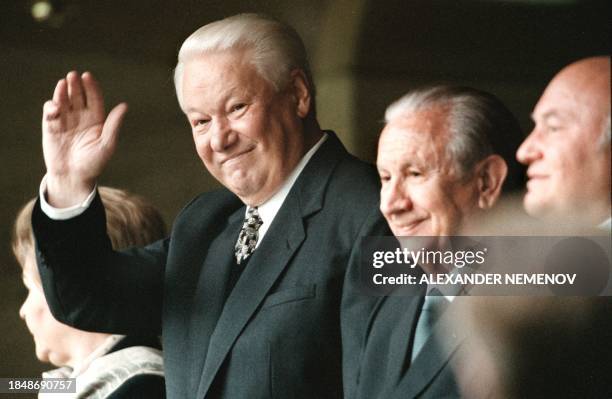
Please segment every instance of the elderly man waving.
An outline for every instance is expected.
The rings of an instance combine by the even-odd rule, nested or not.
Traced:
[[[143,249],[113,252],[105,232],[103,207],[94,186],[113,153],[118,129],[127,107],[122,103],[105,116],[102,95],[91,73],[70,73],[57,84],[53,98],[44,105],[43,144],[47,172],[33,218],[40,272],[50,307],[59,320],[83,329],[119,333],[162,333],[168,398],[342,398],[340,307],[346,266],[357,259],[360,237],[389,231],[378,209],[378,184],[374,168],[349,155],[333,132],[320,130],[316,119],[313,83],[303,43],[292,27],[257,15],[239,15],[205,25],[190,36],[181,47],[175,77],[178,100],[190,124],[196,151],[208,171],[226,188],[199,196],[189,203],[178,216],[169,238]]]

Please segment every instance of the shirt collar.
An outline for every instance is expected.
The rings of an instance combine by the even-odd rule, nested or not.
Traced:
[[[258,207],[258,212],[262,220],[263,224],[258,230],[259,238],[257,245],[258,246],[277,214],[298,177],[314,154],[326,140],[328,136],[325,132],[322,137],[303,157],[286,179],[279,190],[265,202]]]
[[[458,296],[463,296],[468,295],[468,290],[466,286],[459,284],[443,284],[439,285],[435,284],[431,284],[427,286],[426,292],[428,296],[433,289],[437,289],[450,303]],[[460,274],[470,274],[476,272],[475,268],[466,265],[462,267],[455,266],[447,273],[454,277]],[[464,243],[460,240],[455,242],[451,241],[449,249],[456,251],[462,248],[469,248],[474,244],[470,244],[466,247]]]

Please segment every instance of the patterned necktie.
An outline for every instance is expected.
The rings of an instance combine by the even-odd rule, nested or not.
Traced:
[[[263,223],[262,219],[260,217],[256,207],[248,207],[246,214],[246,216],[237,241],[235,245],[235,255],[238,266],[254,252],[258,239],[258,230]]]

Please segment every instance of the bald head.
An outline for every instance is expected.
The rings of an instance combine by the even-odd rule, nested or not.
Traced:
[[[570,81],[586,90],[592,90],[591,95],[600,94],[605,96],[610,100],[610,91],[604,89],[610,86],[610,56],[598,56],[579,60],[563,68],[552,80],[551,84],[559,80],[566,80]]]
[[[567,90],[571,90],[584,109],[583,119],[592,119],[592,123],[605,125],[607,121],[609,127],[611,99],[610,88],[611,81],[610,68],[610,56],[600,56],[583,59],[571,64],[560,71],[554,78],[548,86],[547,90],[559,90],[558,86]],[[586,120],[587,123],[591,121]],[[607,133],[609,136],[609,129]]]
[[[610,214],[610,56],[583,59],[571,64],[560,71],[548,85],[533,111],[534,129],[518,150],[517,159],[528,166],[528,191],[524,200],[524,206],[528,213],[541,218],[569,218],[574,215],[581,223],[596,224],[606,220]]]

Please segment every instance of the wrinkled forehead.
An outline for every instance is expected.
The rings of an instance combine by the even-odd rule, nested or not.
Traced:
[[[403,159],[407,162],[429,162],[439,164],[447,159],[447,147],[450,136],[446,115],[440,112],[428,110],[398,117],[390,121],[384,128],[379,141],[378,158],[382,163],[388,158]]]
[[[533,110],[531,117],[534,121],[538,123],[542,122],[551,123],[574,121],[579,122],[582,116],[585,112],[584,105],[578,99],[575,94],[570,91],[553,86],[549,86],[540,97]]]
[[[187,111],[199,105],[201,101],[211,101],[215,103],[236,95],[261,96],[267,95],[275,92],[273,86],[261,76],[253,65],[236,54],[231,52],[222,52],[203,55],[186,62],[184,66],[184,72],[182,82],[182,102],[183,110]]]
[[[576,119],[582,122],[599,121],[610,114],[610,93],[609,78],[601,77],[588,77],[579,69],[571,68],[561,72],[548,84],[534,109],[533,115],[535,119],[542,118],[556,112],[556,116]]]
[[[195,56],[184,62],[183,87],[187,86],[200,85],[212,76],[216,83],[223,83],[227,79],[232,77],[235,78],[257,73],[255,68],[244,56],[242,51],[227,50],[225,51],[209,51]]]

